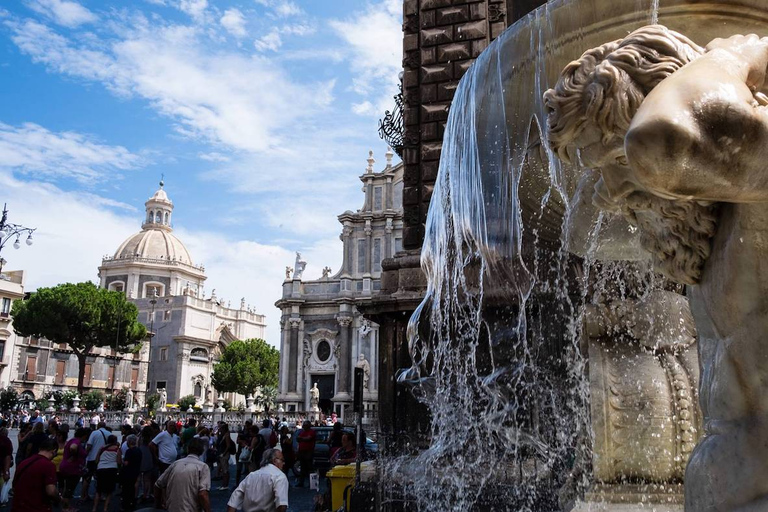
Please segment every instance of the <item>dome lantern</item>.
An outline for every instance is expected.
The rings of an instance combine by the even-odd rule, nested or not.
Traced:
[[[169,199],[167,194],[164,189],[164,182],[162,179],[159,184],[160,188],[149,198],[145,204],[146,214],[144,223],[142,225],[142,229],[153,229],[157,228],[169,231],[172,231],[171,220],[173,208],[173,202]]]

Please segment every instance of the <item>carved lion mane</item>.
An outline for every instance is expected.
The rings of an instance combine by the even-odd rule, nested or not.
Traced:
[[[649,25],[635,31],[626,37],[589,50],[565,67],[555,87],[543,94],[548,113],[548,136],[550,147],[561,160],[571,163],[569,150],[573,150],[574,141],[589,123],[596,125],[602,133],[603,142],[608,143],[614,136],[625,137],[634,116],[648,93],[664,79],[706,51],[684,36],[661,25]],[[696,202],[664,199],[645,192],[637,192],[628,197],[622,208],[625,217],[641,230],[641,245],[651,253],[657,270],[673,280],[687,284],[696,284],[700,279],[703,266],[710,253],[712,237],[716,228],[717,205],[707,205]]]

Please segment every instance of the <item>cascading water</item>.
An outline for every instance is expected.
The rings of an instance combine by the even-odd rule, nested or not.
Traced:
[[[589,171],[563,167],[550,151],[542,125],[547,116],[541,97],[549,85],[551,61],[561,62],[563,48],[546,45],[556,31],[547,6],[529,15],[523,26],[530,31],[528,48],[521,47],[521,34],[508,30],[476,60],[458,86],[445,131],[439,171],[427,221],[421,262],[429,283],[426,297],[409,322],[408,335],[413,364],[397,378],[425,403],[431,415],[430,445],[417,454],[385,460],[383,480],[397,485],[423,511],[510,510],[540,512],[562,510],[582,495],[589,483],[591,465],[588,386],[582,332],[584,306],[599,297],[625,298],[635,293],[646,294],[663,286],[646,265],[594,265],[603,219],[596,213],[589,231],[572,240],[575,206],[572,202],[578,181]],[[644,285],[628,290],[604,277],[628,274]],[[528,53],[516,66],[506,65],[511,50]],[[601,278],[592,277],[594,266],[601,268]]]
[[[578,267],[569,255],[567,235],[559,228],[567,218],[567,186],[556,158],[540,158],[548,150],[534,117],[543,118],[542,94],[547,83],[537,71],[528,103],[508,101],[509,70],[503,70],[503,42],[481,54],[457,89],[446,129],[439,174],[427,222],[422,262],[429,284],[425,300],[413,316],[408,331],[414,366],[400,375],[400,381],[409,384],[428,406],[432,417],[431,446],[414,458],[396,460],[387,465],[390,474],[407,474],[409,493],[417,499],[421,510],[471,510],[493,495],[492,510],[501,510],[499,496],[508,510],[557,510],[561,500],[571,499],[578,493],[587,458],[584,361],[577,346],[581,321],[572,300],[582,293],[572,285]],[[521,181],[533,173],[543,185],[540,197],[521,197]],[[532,123],[520,132],[509,132],[509,116],[527,116]],[[531,50],[537,57],[545,52],[542,34],[531,34]],[[546,12],[540,11],[532,25],[546,29]],[[539,57],[533,65],[542,66],[545,60]]]

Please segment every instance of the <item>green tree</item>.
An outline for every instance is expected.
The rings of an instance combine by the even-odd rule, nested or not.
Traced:
[[[74,405],[74,398],[78,395],[76,391],[72,390],[66,390],[61,393],[60,400],[65,404],[67,409],[71,409]],[[58,403],[61,405],[61,402]]]
[[[18,335],[45,338],[55,343],[66,343],[78,359],[79,366],[78,379],[78,391],[82,394],[85,388],[84,381],[87,354],[95,347],[116,347],[119,352],[128,352],[146,336],[146,329],[138,320],[138,310],[135,305],[127,301],[123,293],[100,288],[90,282],[76,284],[68,283],[49,288],[40,288],[27,300],[14,302],[12,312],[14,330]]]
[[[9,411],[14,409],[19,403],[19,394],[13,387],[9,386],[8,387],[0,391],[0,410],[5,411]]]
[[[123,410],[126,406],[127,402],[127,394],[128,388],[123,386],[123,389],[114,392],[106,397],[107,408],[112,411],[119,411]]]
[[[105,396],[103,392],[97,390],[93,390],[82,395],[82,408],[88,411],[93,411],[98,409],[99,405],[104,402]]]
[[[259,389],[259,395],[256,400],[257,404],[261,406],[265,412],[269,412],[274,405],[278,392],[277,388],[273,386],[264,386]]]
[[[179,399],[177,404],[180,411],[185,411],[196,404],[196,400],[194,395],[190,394]]]
[[[279,359],[279,351],[260,338],[243,340],[236,340],[230,343],[222,352],[220,360],[214,367],[212,378],[213,385],[219,392],[236,392],[245,396],[254,394],[258,387],[277,386]]]
[[[160,397],[158,393],[151,393],[146,395],[145,402],[145,407],[147,410],[148,414],[153,415],[155,410],[156,410],[159,403]]]

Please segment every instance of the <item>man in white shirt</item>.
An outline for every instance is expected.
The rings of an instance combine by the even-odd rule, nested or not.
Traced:
[[[158,434],[152,441],[149,446],[150,450],[159,462],[159,473],[162,474],[172,463],[176,461],[178,453],[177,450],[177,443],[178,437],[176,434],[177,427],[175,421],[169,420],[166,424],[166,429]]]
[[[235,512],[239,510],[246,512],[286,512],[288,505],[288,490],[289,486],[287,478],[283,472],[283,467],[285,463],[282,452],[275,449],[267,449],[262,459],[261,469],[251,473],[240,483],[231,496],[227,506],[227,512]]]
[[[95,475],[97,467],[97,458],[100,450],[105,445],[108,438],[112,433],[106,426],[106,422],[98,422],[98,429],[91,433],[86,445],[86,464],[87,470],[86,474],[83,478],[83,482],[81,494],[83,499],[89,499],[89,488],[91,479]]]

